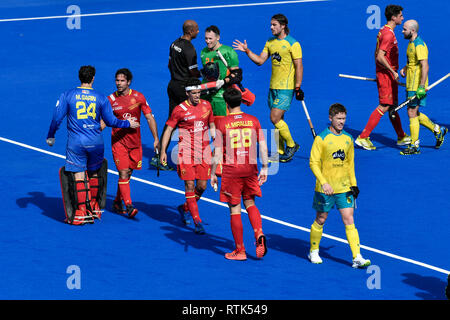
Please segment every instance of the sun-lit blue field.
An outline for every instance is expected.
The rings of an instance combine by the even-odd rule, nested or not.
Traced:
[[[193,42],[198,54],[205,45],[204,29],[213,24],[221,29],[221,43],[231,45],[234,39],[246,40],[251,50],[259,54],[270,35],[270,19],[276,12],[288,16],[291,35],[301,43],[303,51],[305,101],[317,134],[328,126],[328,107],[337,101],[348,108],[346,130],[356,139],[379,100],[375,82],[339,78],[340,73],[375,78],[374,53],[378,28],[385,24],[384,8],[391,1],[269,1],[252,5],[249,0],[147,1],[91,0],[65,1],[35,0],[23,1],[3,0],[0,4],[0,27],[2,38],[0,49],[3,123],[0,127],[0,163],[3,174],[0,185],[2,208],[0,228],[0,299],[74,299],[313,300],[319,299],[376,300],[445,299],[444,290],[450,268],[448,192],[450,177],[450,136],[439,150],[434,149],[435,139],[431,132],[422,127],[420,133],[422,154],[408,157],[400,156],[395,133],[386,115],[370,136],[378,149],[371,152],[356,148],[356,174],[360,190],[355,217],[364,257],[371,259],[373,267],[367,270],[353,269],[344,227],[338,211],[332,210],[325,226],[321,247],[322,265],[313,265],[308,261],[309,229],[315,217],[312,202],[315,179],[309,167],[309,153],[313,140],[302,106],[295,99],[285,119],[300,149],[292,161],[274,167],[257,204],[263,216],[263,228],[268,240],[268,253],[262,260],[255,257],[253,233],[246,214],[242,214],[248,261],[238,262],[224,260],[224,254],[234,249],[227,207],[218,202],[220,196],[209,186],[199,204],[200,214],[205,223],[206,235],[195,235],[192,227],[183,226],[175,207],[184,202],[184,185],[175,172],[161,172],[159,179],[154,168],[148,164],[153,155],[153,139],[147,125],[143,122],[144,169],[134,172],[131,184],[133,202],[140,212],[131,220],[110,211],[116,192],[118,178],[112,159],[109,127],[104,132],[105,156],[109,164],[107,207],[100,222],[80,227],[65,224],[58,172],[64,161],[67,131],[64,122],[56,136],[56,143],[51,149],[45,142],[56,100],[62,92],[78,85],[78,68],[83,65],[94,65],[97,70],[94,88],[108,95],[115,90],[114,74],[117,69],[127,66],[134,74],[132,87],[146,95],[161,131],[168,116],[167,84],[170,78],[167,66],[170,43],[182,34],[183,20],[194,19],[199,23],[200,34]],[[420,25],[420,34],[429,47],[430,84],[449,72],[449,42],[441,35],[450,9],[448,1],[411,1],[399,1],[406,19],[417,19]],[[243,109],[259,118],[263,129],[271,130],[267,97],[271,70],[270,61],[258,68],[243,52],[238,52],[246,86],[256,94],[255,105]],[[434,122],[450,127],[449,79],[430,91],[424,111]],[[399,45],[401,67],[405,65],[407,42],[398,26],[395,30]],[[79,19],[65,16],[70,5],[76,5],[84,16]],[[80,287],[71,289],[73,270],[81,272]],[[409,123],[405,108],[400,111],[403,127],[409,134]],[[405,101],[405,92],[399,88],[399,101]]]

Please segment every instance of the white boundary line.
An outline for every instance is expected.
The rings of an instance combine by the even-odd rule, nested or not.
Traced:
[[[0,19],[0,22],[28,21],[33,20],[42,20],[57,19],[72,18],[83,17],[100,16],[115,15],[128,14],[151,13],[161,12],[180,11],[194,10],[213,9],[223,8],[246,7],[256,6],[273,5],[293,4],[300,3],[319,2],[330,1],[328,0],[295,0],[293,1],[288,1],[266,2],[255,3],[233,4],[224,5],[204,6],[177,8],[150,9],[146,10],[126,11],[111,12],[71,15],[49,16],[38,17],[22,18]]]
[[[360,245],[361,248],[399,260],[407,262],[445,274],[450,274],[450,271],[414,260],[393,254],[367,246]],[[42,149],[12,140],[6,138],[0,137],[0,141],[2,141],[43,153],[60,158],[65,159],[65,156]],[[184,191],[173,188],[146,180],[138,178],[132,176],[131,179],[166,190],[185,195]],[[261,215],[262,218],[279,224],[306,232],[310,232],[310,229],[299,226],[273,218],[267,216]],[[326,234],[321,236],[343,243],[348,244],[347,240]],[[228,207],[226,204],[221,202],[204,197],[200,199],[224,207]],[[108,169],[108,172],[117,176],[119,172]],[[246,213],[246,211],[242,208],[242,212]]]

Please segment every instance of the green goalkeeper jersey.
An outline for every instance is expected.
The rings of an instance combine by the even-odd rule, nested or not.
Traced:
[[[219,69],[219,79],[224,79],[228,74],[228,69],[217,54],[217,52],[206,47],[201,51],[201,55],[200,55],[203,67],[209,62],[217,62]],[[212,95],[201,96],[202,98],[211,102],[213,106],[213,110],[215,115],[226,115],[226,106],[223,100],[223,92],[226,90],[222,87],[219,91]],[[218,49],[223,56],[227,63],[229,68],[238,67],[239,65],[238,55],[232,47],[225,45],[221,45]],[[207,82],[204,78],[203,83]],[[214,106],[217,104],[217,107]]]

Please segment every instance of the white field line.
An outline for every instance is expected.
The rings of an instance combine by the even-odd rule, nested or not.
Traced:
[[[195,10],[214,9],[257,6],[273,5],[294,4],[298,3],[319,2],[330,1],[328,0],[296,0],[294,1],[287,1],[265,2],[253,3],[233,4],[229,4],[209,6],[186,7],[178,8],[148,9],[148,10],[125,11],[109,12],[98,13],[76,14],[70,15],[48,16],[22,18],[0,19],[0,22],[29,21],[34,20],[65,19],[66,18],[89,17],[96,16],[119,15],[128,14],[151,13],[163,12]]]
[[[446,274],[450,274],[450,271],[424,263],[387,252],[363,245],[360,245],[361,248],[373,252],[399,260],[403,261]],[[0,137],[0,141],[2,141],[16,145],[25,148],[60,158],[65,159],[65,156],[32,146],[12,140],[6,138]],[[132,176],[131,179],[142,183],[160,188],[166,190],[184,195],[184,191],[173,188],[146,180]],[[262,215],[262,218],[285,226],[303,231],[310,232],[310,229],[296,225],[274,218]],[[204,197],[200,199],[223,207],[228,207],[226,204],[221,202]],[[323,237],[328,238],[343,243],[348,244],[347,240],[323,233]],[[117,176],[119,172],[108,169],[108,172]],[[246,213],[246,211],[242,208],[242,212]]]

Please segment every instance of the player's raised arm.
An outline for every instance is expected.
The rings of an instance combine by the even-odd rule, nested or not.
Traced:
[[[245,52],[250,59],[252,61],[259,66],[265,63],[270,55],[266,52],[264,51],[259,55],[258,55],[251,51],[248,47],[246,40],[243,41],[245,42],[240,42],[239,40],[235,40],[233,43],[233,48],[236,50],[240,51]]]

